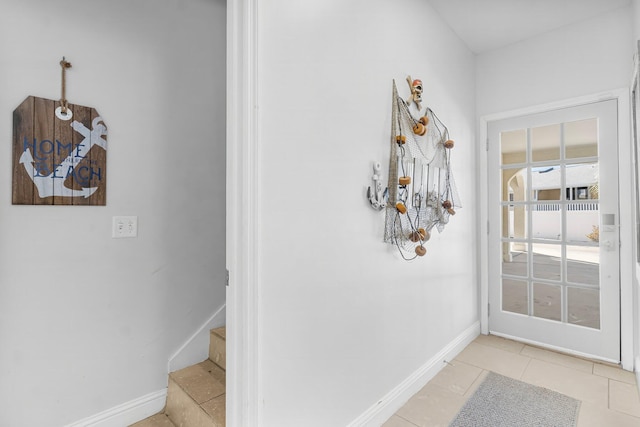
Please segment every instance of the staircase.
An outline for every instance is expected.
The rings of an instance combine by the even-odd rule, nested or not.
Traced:
[[[209,358],[202,362],[174,372],[170,373],[166,406],[163,412],[132,425],[131,427],[225,427],[226,379],[226,327],[211,330],[210,335]]]

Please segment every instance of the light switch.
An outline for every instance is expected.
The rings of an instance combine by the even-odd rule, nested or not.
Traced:
[[[112,238],[130,238],[137,237],[138,220],[136,216],[114,216],[112,223]]]

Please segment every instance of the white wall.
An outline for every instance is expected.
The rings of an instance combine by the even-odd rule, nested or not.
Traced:
[[[166,387],[168,358],[224,303],[225,79],[225,0],[133,0],[92,1],[74,0],[24,0],[0,5],[0,135],[3,142],[0,146],[0,321],[0,426],[62,426]],[[60,95],[60,60],[64,56],[74,65],[68,72],[68,101],[97,108],[109,128],[107,207],[11,206],[11,155],[12,111],[29,95],[58,99]],[[138,215],[140,236],[135,239],[111,239],[112,215]]]
[[[475,164],[474,57],[424,0],[327,1],[263,0],[259,6],[259,92],[261,168],[260,240],[261,384],[263,426],[336,426],[348,424],[389,392],[478,319],[475,254]],[[388,163],[392,79],[396,79],[400,93],[409,94],[405,78],[409,74],[424,81],[426,104],[435,110],[457,142],[453,154],[452,167],[464,206],[440,235],[434,232],[425,257],[410,263],[401,260],[395,248],[382,242],[384,215],[372,210],[365,199],[366,186],[371,185],[372,160]]]
[[[477,111],[479,116],[512,110],[629,86],[632,69],[632,56],[629,50],[632,35],[630,6],[529,39],[503,48],[478,55],[477,62]]]
[[[633,0],[632,3],[633,38],[632,39],[632,52],[635,53],[637,49],[637,42],[640,38],[640,0]]]

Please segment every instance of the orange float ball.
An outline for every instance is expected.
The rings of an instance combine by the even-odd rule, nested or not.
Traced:
[[[425,241],[429,240],[430,238],[430,233],[428,232],[423,228],[419,228],[418,231],[418,233],[422,236],[422,240]]]
[[[424,116],[420,118],[419,121],[421,123],[425,126],[427,126],[429,122],[429,118],[426,116]]]
[[[401,202],[397,202],[396,204],[396,208],[401,214],[405,214],[407,211],[407,209],[405,205]]]
[[[415,251],[418,256],[423,256],[425,255],[427,251],[425,247],[421,245],[420,245],[415,248]]]
[[[418,122],[413,127],[413,133],[421,136],[425,134],[426,132],[426,128],[422,123]]]
[[[406,143],[406,136],[404,135],[397,135],[396,138],[396,142],[401,145]]]
[[[401,186],[405,186],[410,184],[411,182],[411,177],[407,176],[404,176],[399,178],[399,183]]]
[[[452,140],[447,140],[446,142],[445,140],[444,146],[445,148],[450,149],[454,147],[454,141]]]
[[[452,207],[452,203],[448,200],[445,200],[442,204],[443,208],[448,209],[450,209]]]

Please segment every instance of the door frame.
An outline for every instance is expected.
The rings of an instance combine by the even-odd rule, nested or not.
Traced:
[[[488,122],[545,112],[557,109],[577,106],[589,103],[615,99],[618,105],[618,148],[620,233],[620,319],[621,365],[623,369],[632,371],[634,366],[633,341],[634,334],[633,315],[633,243],[633,205],[631,152],[630,91],[627,87],[613,90],[570,99],[487,115],[480,117],[480,141],[484,142],[485,149],[478,158],[478,186],[477,190],[479,215],[478,216],[478,265],[479,273],[481,334],[488,334],[489,330],[488,306],[489,302],[488,242],[488,223],[489,213],[487,201],[488,193]]]
[[[226,426],[231,427],[252,427],[259,426],[261,393],[260,382],[260,299],[259,295],[260,191],[260,147],[258,138],[258,0],[227,0],[227,66],[226,203],[226,266],[228,274],[226,302],[227,330]]]
[[[557,109],[541,113],[488,122],[489,144],[488,159],[490,232],[489,237],[489,333],[559,351],[616,364],[620,363],[620,284],[618,160],[617,100],[612,99],[569,108]],[[522,188],[523,182],[534,186],[538,169],[559,168],[552,181],[559,183],[569,182],[571,165],[597,165],[599,189],[596,205],[595,217],[581,225],[581,231],[574,230],[574,237],[569,237],[573,215],[583,215],[570,212],[574,197],[558,187],[557,196],[541,197],[530,196],[531,188]],[[570,254],[573,249],[596,250],[600,263],[593,273],[600,281],[598,327],[572,322],[572,292],[581,289],[572,283],[594,283],[572,278]],[[598,149],[594,152],[573,155],[569,153],[570,124],[586,120],[597,123],[591,142],[596,142]],[[522,290],[529,295],[523,310],[507,310],[503,308],[502,282],[523,285]],[[544,237],[536,236],[545,226],[536,222],[536,206],[550,203],[559,208],[557,222],[553,222],[555,231]],[[550,292],[558,292],[557,308],[561,319],[537,314],[539,301],[535,298],[540,286]],[[558,249],[556,270],[540,275],[536,265],[536,247]],[[600,228],[600,240],[614,242],[614,248],[596,247],[589,244],[585,234],[595,224],[599,224],[608,213],[615,219],[615,226]],[[514,143],[528,153],[525,157],[503,162],[499,157],[504,148],[499,136],[506,132],[513,133]],[[554,143],[556,157],[548,153],[536,159],[536,129],[547,129],[550,133],[552,126],[554,138],[546,142]],[[514,191],[513,203],[506,198],[506,175],[511,180],[517,176],[523,177],[508,192]],[[521,261],[525,258],[524,264],[506,264],[508,253]],[[509,237],[506,233],[506,205],[513,217],[509,222]],[[513,268],[517,265],[525,270],[506,275],[505,268]],[[517,304],[523,296],[519,296],[510,302]]]

